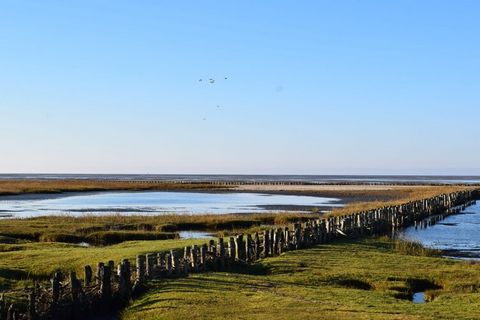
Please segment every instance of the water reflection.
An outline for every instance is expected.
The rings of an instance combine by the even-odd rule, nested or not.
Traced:
[[[432,226],[425,229],[410,227],[400,233],[400,237],[409,240],[417,241],[428,247],[445,251],[446,255],[460,257],[480,258],[480,203],[469,207],[460,214],[450,216]]]
[[[168,192],[105,192],[101,193],[81,194],[54,197],[46,195],[31,197],[6,197],[0,198],[0,211],[4,216],[23,217],[66,214],[71,215],[123,213],[121,214],[150,214],[154,215],[171,213],[182,214],[200,214],[204,213],[215,214],[261,212],[269,211],[268,206],[300,206],[329,207],[340,206],[338,199],[307,196],[285,195],[271,195],[252,193],[222,193]]]

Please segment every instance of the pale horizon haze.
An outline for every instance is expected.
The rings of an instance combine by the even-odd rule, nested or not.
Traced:
[[[480,175],[480,1],[454,1],[379,1],[272,1],[106,1],[0,0],[0,173],[107,173],[170,174],[371,174]]]

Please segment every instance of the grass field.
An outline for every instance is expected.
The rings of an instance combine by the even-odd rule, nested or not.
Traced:
[[[385,238],[322,245],[312,249],[289,252],[279,257],[265,259],[256,265],[240,272],[196,274],[186,278],[154,282],[146,295],[133,303],[123,314],[122,320],[144,319],[276,319],[480,319],[480,264],[458,261],[432,256],[436,253],[415,247],[398,246]],[[426,291],[426,296],[433,301],[423,304],[413,304],[410,300],[412,293],[417,291]]]

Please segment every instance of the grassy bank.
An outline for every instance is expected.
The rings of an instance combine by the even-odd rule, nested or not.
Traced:
[[[127,216],[117,215],[72,217],[66,216],[49,216],[26,219],[8,219],[0,220],[0,236],[5,241],[13,242],[23,240],[38,242],[58,242],[77,243],[83,241],[98,245],[106,245],[131,240],[150,240],[174,238],[177,231],[184,230],[210,231],[214,233],[226,234],[253,228],[259,228],[264,225],[285,224],[320,216],[318,214],[308,213],[269,213],[267,214],[230,215],[170,215],[148,216]]]
[[[480,317],[480,296],[477,291],[480,287],[480,264],[458,261],[435,257],[435,252],[420,250],[414,245],[396,244],[385,238],[322,245],[312,249],[289,252],[279,257],[265,259],[256,265],[241,272],[196,274],[186,278],[155,282],[145,296],[135,302],[124,312],[123,320],[143,319],[284,319],[475,319]],[[418,291],[424,291],[431,302],[417,305],[410,302],[411,294]]]

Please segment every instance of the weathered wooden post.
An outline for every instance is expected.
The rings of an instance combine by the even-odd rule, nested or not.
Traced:
[[[191,254],[191,248],[189,246],[185,246],[187,247],[184,247],[184,259],[189,259]]]
[[[255,232],[254,241],[254,258],[253,258],[255,261],[260,259],[260,243],[261,245],[259,234],[258,232]]]
[[[90,286],[92,282],[92,278],[93,274],[92,269],[90,265],[86,265],[84,268],[84,283],[85,287],[86,287]]]
[[[242,234],[235,236],[235,260],[240,261],[244,261],[243,248],[243,236]]]
[[[270,242],[269,237],[270,234],[268,230],[265,230],[263,234],[263,251],[262,256],[264,257],[268,257],[269,255]]]
[[[224,238],[219,238],[218,241],[218,250],[219,264],[220,270],[224,270],[225,266],[225,249]]]
[[[101,283],[100,289],[101,299],[105,302],[109,302],[111,299],[112,294],[111,279],[111,270],[109,266],[105,266],[102,268]]]
[[[235,239],[232,237],[230,237],[229,240],[229,256],[230,260],[234,261],[236,257]]]
[[[16,311],[13,304],[10,304],[10,305],[7,311],[6,320],[17,320],[16,313]]]
[[[52,305],[54,308],[58,302],[58,300],[60,296],[60,282],[61,274],[58,272],[57,271],[54,275],[53,279],[51,280],[52,290]]]
[[[36,299],[36,295],[35,288],[33,288],[33,289],[28,295],[27,315],[28,319],[31,320],[35,320],[37,319],[36,306],[35,307]],[[0,307],[0,319],[4,318],[3,317],[2,314],[1,305]]]
[[[200,271],[206,271],[206,259],[207,245],[205,244],[200,247]]]
[[[198,272],[198,247],[197,245],[193,245],[191,251],[191,255],[190,259],[191,267],[194,272]]]
[[[217,247],[215,242],[216,241],[212,239],[212,240],[209,241],[209,247],[208,252],[209,252],[215,257],[217,254]]]
[[[162,253],[160,252],[158,252],[156,256],[156,264],[159,269],[162,270],[163,266],[163,260],[164,258]]]
[[[131,277],[130,264],[128,260],[127,259],[123,259],[119,267],[119,296],[122,303],[123,304],[127,303],[130,300],[132,287],[131,282]]]
[[[97,264],[96,277],[96,284],[100,286],[101,284],[102,268],[103,270],[104,264],[105,263],[100,262]]]
[[[5,308],[5,302],[4,295],[2,292],[0,295],[0,320],[4,320],[5,319],[4,315],[6,311]]]
[[[166,253],[165,256],[165,264],[166,272],[168,276],[171,276],[173,271],[172,268],[172,258],[170,253]]]
[[[285,251],[290,249],[290,245],[291,241],[289,228],[287,227],[285,227],[284,232],[284,249]]]
[[[269,249],[269,253],[271,256],[275,256],[275,231],[274,229],[270,229],[269,232],[270,232],[269,237],[270,240],[269,245],[270,243]]]
[[[70,282],[71,296],[73,304],[76,305],[79,303],[81,292],[81,282],[77,279],[76,274],[76,272],[70,272]]]
[[[112,278],[114,277],[115,264],[113,260],[109,260],[108,263],[108,265],[110,269],[110,273]],[[113,279],[112,280],[113,282]]]
[[[153,270],[154,264],[153,257],[152,255],[147,253],[145,256],[146,276],[147,278],[151,279],[153,276]]]
[[[279,228],[277,231],[276,239],[277,238],[278,240],[277,245],[277,249],[278,254],[281,254],[284,250],[284,234],[282,228]]]
[[[302,232],[300,224],[298,224],[298,223],[294,225],[294,241],[295,249],[299,250],[298,249],[302,248]]]
[[[145,256],[141,255],[138,255],[136,259],[136,282],[139,283],[144,283],[145,279],[145,259],[144,261]]]
[[[250,262],[254,260],[253,247],[252,248],[253,243],[251,234],[247,234],[245,242],[245,260],[246,262]]]
[[[176,274],[181,274],[182,271],[180,267],[179,262],[177,255],[175,251],[171,250],[170,253],[171,260],[172,272]]]

